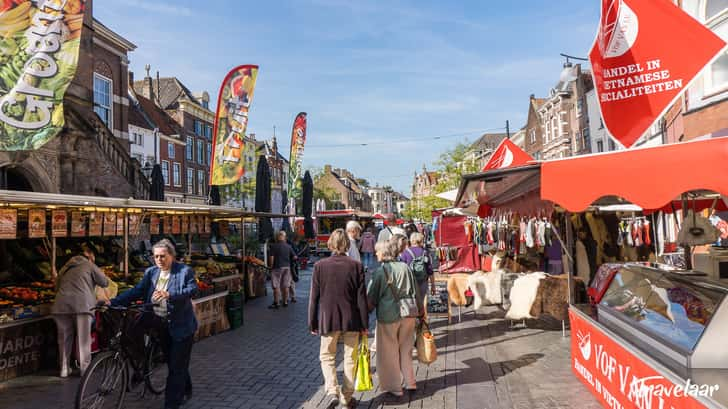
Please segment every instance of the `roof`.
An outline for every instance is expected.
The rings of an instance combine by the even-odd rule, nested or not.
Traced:
[[[156,126],[163,135],[170,136],[176,135],[181,138],[182,133],[177,123],[172,117],[150,100],[140,95],[135,95],[140,107],[143,112]]]
[[[152,130],[157,127],[155,123],[146,115],[141,107],[138,102],[138,96],[130,94],[131,100],[129,112],[129,124],[145,129]]]
[[[545,104],[547,100],[546,98],[532,98],[531,101],[535,110],[538,110],[541,106]]]
[[[482,151],[488,149],[495,149],[499,145],[501,141],[507,137],[507,133],[485,133],[476,141],[470,146],[469,150],[474,151]]]
[[[138,47],[117,33],[115,32],[95,18],[93,20],[93,28],[95,33],[106,40],[110,42],[117,47],[124,50],[129,51],[133,51]]]
[[[164,109],[173,109],[177,107],[179,99],[187,99],[199,105],[197,98],[193,94],[180,80],[175,77],[165,77],[157,79],[152,79],[153,92],[160,94],[158,96],[160,106]],[[142,92],[146,79],[133,82],[133,88],[137,94],[142,94]]]
[[[436,184],[439,179],[439,175],[440,176],[438,172],[426,172],[427,177],[430,184]]]

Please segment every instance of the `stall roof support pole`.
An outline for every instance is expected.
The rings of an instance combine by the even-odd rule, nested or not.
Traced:
[[[244,263],[244,258],[247,256],[246,251],[246,245],[245,224],[245,218],[241,216],[241,230],[240,228],[241,239],[242,253],[243,261]]]
[[[56,239],[57,238],[53,237],[51,239],[51,272],[54,283],[58,282],[57,281],[56,255],[57,252]]]
[[[128,212],[124,211],[124,224],[123,222],[124,234],[124,274],[125,278],[129,278],[129,223]]]

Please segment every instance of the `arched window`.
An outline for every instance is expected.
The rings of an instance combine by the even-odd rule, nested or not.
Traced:
[[[706,26],[722,38],[728,40],[728,0],[703,0],[701,10],[703,20]],[[713,95],[728,90],[728,53],[724,53],[705,71],[704,78],[704,91],[705,95]]]

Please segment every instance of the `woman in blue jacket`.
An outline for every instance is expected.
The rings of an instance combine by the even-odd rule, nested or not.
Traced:
[[[168,366],[168,374],[165,397],[165,409],[178,409],[183,402],[191,397],[192,387],[189,366],[194,333],[198,327],[191,301],[193,295],[198,289],[193,270],[188,266],[175,262],[175,247],[169,240],[163,239],[155,244],[152,249],[156,266],[147,269],[141,281],[133,288],[121,294],[110,302],[114,305],[127,306],[134,301],[141,300],[145,303],[154,303],[153,313],[145,311],[145,326],[150,325],[162,329],[162,341],[167,356]]]

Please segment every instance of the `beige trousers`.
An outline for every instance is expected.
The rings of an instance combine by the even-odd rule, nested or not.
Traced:
[[[412,351],[414,346],[415,318],[404,318],[394,323],[387,323],[377,322],[376,331],[376,371],[378,375],[381,390],[401,395],[403,381],[406,388],[415,389],[416,383],[412,358]]]
[[[322,372],[324,377],[326,394],[339,396],[339,391],[335,361],[338,341],[342,338],[344,345],[344,379],[340,397],[343,404],[348,404],[354,391],[355,369],[357,353],[357,349],[359,345],[359,332],[345,332],[337,331],[321,336],[320,357]]]
[[[90,363],[91,359],[91,325],[93,317],[89,314],[58,314],[53,316],[57,327],[58,336],[59,354],[61,369],[69,372],[69,365],[72,353],[78,360],[82,375]],[[74,352],[74,343],[76,347]]]

